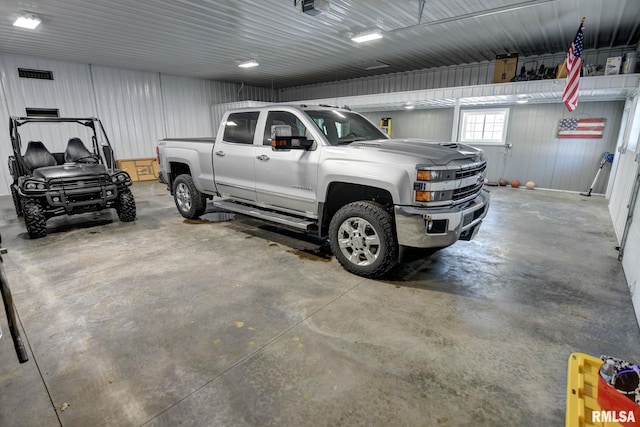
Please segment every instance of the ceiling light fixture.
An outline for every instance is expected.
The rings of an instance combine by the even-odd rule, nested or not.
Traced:
[[[351,37],[351,40],[357,43],[361,43],[374,40],[383,38],[383,35],[380,30],[372,30],[374,31],[369,31],[357,34]]]
[[[409,110],[414,109],[415,109],[415,105],[411,104],[407,104],[406,106],[405,104],[405,109]]]
[[[519,104],[524,104],[528,103],[528,99],[520,99],[516,101],[518,105]]]
[[[243,68],[249,68],[258,66],[259,64],[257,61],[253,60],[247,60],[249,61],[245,61],[237,65],[240,67]]]
[[[33,30],[38,27],[41,22],[40,18],[37,15],[29,13],[25,13],[20,16],[14,21],[13,26],[24,28],[28,29]]]

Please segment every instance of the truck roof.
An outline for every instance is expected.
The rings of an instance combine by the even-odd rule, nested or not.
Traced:
[[[348,112],[352,110],[347,106],[340,107],[323,104],[312,104],[290,103],[274,103],[261,106],[236,108],[227,110],[227,112],[261,111],[268,110],[287,109],[303,111],[308,110],[331,110]]]

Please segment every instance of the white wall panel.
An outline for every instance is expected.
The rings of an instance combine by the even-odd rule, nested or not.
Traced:
[[[538,187],[572,191],[588,191],[605,151],[614,152],[624,104],[624,102],[598,102],[580,103],[574,113],[568,113],[563,104],[552,104],[511,107],[506,142],[514,145],[507,157],[504,176],[490,176],[491,181],[503,177],[509,180],[517,179],[524,183],[532,179]],[[557,139],[556,134],[560,118],[606,118],[606,126],[602,139]],[[605,192],[611,164],[606,164],[593,191],[601,194]],[[494,157],[494,153],[488,151],[491,162],[504,162],[502,148],[498,158]]]
[[[9,194],[10,184],[13,182],[7,166],[6,166],[8,157],[13,154],[10,140],[8,132],[9,127],[9,113],[5,88],[4,67],[2,67],[2,56],[0,56],[0,165],[2,165],[0,177],[0,195]]]
[[[159,74],[149,73],[94,66],[92,71],[99,116],[102,120],[118,159],[155,157],[155,147],[158,141],[164,135],[162,98]]]
[[[444,108],[440,109],[418,110],[402,111],[376,112],[362,113],[378,126],[381,118],[388,117],[392,118],[391,135],[392,138],[418,138],[442,141],[449,141],[451,136],[451,131],[453,123],[453,109]]]
[[[209,111],[209,107],[212,103],[213,94],[211,82],[206,80],[163,75],[159,75],[162,87],[162,97],[164,108],[165,127],[162,137],[196,137],[211,136],[213,131]]]
[[[8,157],[12,152],[8,129],[8,116],[26,116],[26,108],[59,108],[60,115],[70,117],[95,116],[96,112],[88,65],[10,54],[0,54],[0,75],[2,86],[2,97],[0,110],[2,131],[0,131],[0,167],[2,171],[0,182],[0,195],[9,194],[9,184],[12,180],[6,165]],[[86,129],[78,125],[66,124],[47,125],[29,124],[20,128],[23,153],[29,140],[41,140],[53,152],[65,150],[69,137],[78,136],[86,141],[89,134]],[[52,71],[54,80],[46,80],[19,78],[18,68],[25,68]]]
[[[3,83],[9,115],[26,117],[26,108],[54,108],[59,110],[60,116],[69,117],[89,117],[97,115],[93,95],[91,88],[91,76],[87,65],[31,57],[4,54],[0,55]],[[64,151],[69,138],[73,136],[85,137],[87,134],[84,129],[72,124],[42,125],[31,124],[22,127],[20,132],[23,143],[23,153],[29,140],[42,140],[50,151]],[[18,77],[18,68],[25,68],[52,71],[54,80],[46,80],[23,78]],[[8,138],[8,124],[5,132],[0,132],[1,136]]]
[[[640,326],[640,200],[636,204],[633,218],[628,231],[627,239],[624,251],[623,263],[623,267],[632,298],[637,320]],[[640,194],[637,195],[640,198]]]
[[[624,103],[620,102],[592,102],[580,104],[571,117],[562,104],[552,104],[517,106],[511,106],[507,136],[507,143],[513,144],[511,151],[502,146],[481,146],[488,158],[487,176],[492,182],[504,177],[509,180],[517,179],[524,183],[532,179],[538,187],[571,191],[588,191],[605,151],[614,152]],[[448,141],[451,137],[454,110],[450,108],[437,109],[365,113],[376,124],[383,117],[392,117],[392,138],[422,138]],[[607,118],[606,128],[602,139],[557,139],[556,134],[560,118],[577,117]],[[608,164],[600,175],[593,193],[604,193],[609,175],[610,165]]]

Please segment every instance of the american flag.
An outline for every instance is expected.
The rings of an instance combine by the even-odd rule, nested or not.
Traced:
[[[581,23],[576,35],[569,49],[566,60],[567,78],[565,87],[563,93],[562,99],[567,108],[570,112],[574,110],[578,103],[579,81],[582,61],[581,59],[583,48],[583,27],[584,17],[582,23]]]
[[[559,138],[602,138],[605,127],[606,119],[604,118],[573,118],[571,119],[561,119],[559,124],[557,136]]]

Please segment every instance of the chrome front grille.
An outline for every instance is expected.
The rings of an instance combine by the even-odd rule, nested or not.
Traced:
[[[486,169],[486,161],[475,165],[469,168],[464,168],[456,172],[455,179],[461,179],[484,173]]]
[[[479,183],[458,189],[453,191],[453,201],[459,201],[476,194],[478,192],[482,189],[484,182],[482,181]]]

